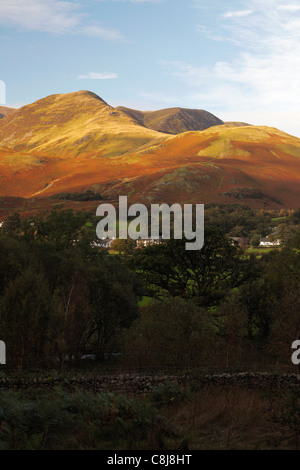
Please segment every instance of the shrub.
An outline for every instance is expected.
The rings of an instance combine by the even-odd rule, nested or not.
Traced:
[[[185,401],[191,401],[192,395],[190,389],[184,387],[179,385],[175,382],[167,381],[156,386],[152,388],[151,399],[152,402],[159,407],[174,405],[177,405]]]
[[[161,415],[153,404],[137,399],[111,393],[102,393],[97,395],[81,391],[72,394],[56,389],[50,393],[41,391],[20,392],[12,391],[3,392],[0,397],[0,449],[32,450],[47,449],[131,449],[136,448],[142,443],[146,448],[149,441],[159,442],[159,446],[163,447],[164,438],[175,435],[172,425]]]

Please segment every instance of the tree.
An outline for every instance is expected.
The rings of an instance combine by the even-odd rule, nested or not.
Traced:
[[[113,240],[110,245],[111,249],[115,250],[116,251],[120,254],[125,252],[125,255],[133,253],[136,246],[136,241],[129,238],[125,239],[120,239],[116,238],[118,239]]]
[[[20,366],[39,363],[49,355],[60,357],[62,366],[64,356],[79,358],[86,351],[94,352],[101,357],[107,344],[124,328],[128,328],[139,312],[137,303],[142,294],[140,281],[135,273],[130,271],[121,258],[107,255],[107,253],[92,247],[85,233],[86,224],[82,226],[87,217],[67,212],[66,217],[61,213],[48,214],[45,219],[38,218],[25,221],[21,231],[13,236],[0,233],[0,297],[1,301],[0,322],[7,337],[7,344],[16,362]],[[73,243],[74,230],[79,242]]]
[[[197,251],[186,251],[185,246],[186,240],[168,240],[159,245],[149,246],[133,255],[130,264],[140,273],[147,288],[147,296],[161,298],[167,294],[174,296],[181,296],[185,298],[194,298],[199,306],[213,306],[218,304],[228,291],[247,282],[256,275],[256,260],[252,257],[245,256],[241,250],[232,244],[230,240],[219,230],[207,227],[205,231],[205,240],[203,248]]]
[[[91,311],[89,301],[89,295],[88,276],[78,270],[74,272],[64,280],[63,284],[57,288],[54,294],[58,305],[59,330],[54,341],[57,353],[60,359],[61,368],[63,365],[65,356],[73,358],[77,361],[80,359],[81,355],[85,353],[88,342],[92,319]]]
[[[247,335],[248,319],[246,309],[243,308],[237,301],[235,293],[232,293],[222,302],[216,316],[216,320],[218,335],[225,339],[224,352],[225,363],[227,368],[234,362],[240,364],[243,356],[244,348],[244,340]]]
[[[262,280],[258,280],[239,287],[237,291],[233,293],[234,302],[238,305],[241,311],[243,311],[247,318],[247,338],[260,337],[267,338],[270,330],[271,320],[271,312],[276,299],[273,297],[272,292],[267,283]]]
[[[27,270],[7,285],[5,292],[2,298],[0,313],[0,321],[2,337],[6,344],[7,348],[7,358],[10,363],[17,364],[20,368],[33,362],[37,365],[42,361],[49,338],[50,317],[52,309],[52,300],[47,281],[43,275],[32,271],[29,266]]]
[[[291,360],[291,356],[292,352],[291,348],[292,344],[295,340],[300,339],[300,309],[299,286],[290,286],[289,288],[285,288],[283,294],[274,307],[272,314],[273,321],[269,339],[269,349],[277,360],[287,365]]]
[[[67,210],[53,210],[45,215],[28,220],[24,222],[23,226],[25,238],[30,239],[34,239],[42,242],[46,242],[50,245],[55,246],[57,250],[59,250],[73,246],[81,242],[88,244],[96,237],[96,233],[91,234],[85,225],[88,219],[88,213],[80,212],[77,213],[69,209]]]
[[[255,234],[251,237],[250,241],[250,245],[253,247],[258,247],[260,244],[260,236],[259,234]]]
[[[282,246],[283,246],[289,243],[295,236],[297,232],[297,226],[295,226],[287,224],[280,224],[277,229],[276,234],[276,238],[280,240]]]
[[[300,223],[300,208],[296,209],[298,210],[295,210],[292,216],[292,220],[295,224],[299,225]]]
[[[195,303],[178,297],[166,299],[164,302],[157,301],[153,301],[141,311],[141,316],[134,324],[127,336],[126,353],[128,360],[132,362],[132,358],[139,365],[189,368],[194,366],[205,365],[215,356],[216,346],[216,339],[214,335],[213,327],[205,311],[196,306]]]
[[[103,258],[102,263],[97,266],[93,266],[90,271],[89,283],[90,291],[90,307],[92,315],[92,322],[89,335],[91,339],[93,347],[98,357],[101,358],[104,352],[105,346],[111,341],[113,337],[124,329],[129,328],[132,323],[139,315],[139,311],[137,302],[142,296],[142,285],[136,274],[127,268],[115,257]]]
[[[11,215],[8,216],[5,220],[2,227],[2,230],[7,233],[14,232],[18,230],[20,228],[21,224],[20,214],[17,212],[16,212]]]

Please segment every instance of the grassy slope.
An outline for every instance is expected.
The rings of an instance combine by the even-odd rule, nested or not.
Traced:
[[[123,107],[115,108],[122,111],[129,116],[139,121],[141,124],[150,129],[170,134],[176,134],[194,130],[203,130],[212,126],[224,124],[221,120],[209,112],[203,110],[179,108],[169,108],[156,111],[149,111],[143,112]]]
[[[0,182],[0,194],[5,195],[23,196],[27,197],[51,187],[55,181],[65,177],[81,181],[81,176],[88,172],[94,183],[98,178],[98,174],[103,174],[103,160],[141,149],[145,146],[155,144],[165,139],[165,135],[145,128],[121,112],[116,111],[93,93],[83,91],[62,95],[52,95],[20,109],[0,122],[0,174],[3,178]],[[85,184],[90,184],[88,176]]]
[[[0,119],[1,119],[8,115],[12,113],[17,110],[14,108],[12,108],[4,106],[0,106]]]
[[[122,194],[128,194],[133,199],[151,201],[207,203],[212,202],[242,202],[254,207],[277,207],[281,205],[292,208],[300,206],[300,140],[276,129],[262,126],[215,126],[205,130],[188,132],[173,136],[150,130],[140,124],[138,115],[129,116],[121,111],[111,107],[93,93],[83,91],[62,95],[52,95],[20,109],[0,121],[0,195],[10,195],[26,197],[46,197],[57,192],[93,189],[101,192],[113,199]]]
[[[116,111],[95,94],[85,91],[60,95],[53,95],[21,108],[0,123],[0,135],[1,147],[6,147],[19,151],[28,151],[49,156],[59,156],[76,157],[83,154],[90,157],[114,156],[138,149],[146,144],[161,141],[164,136],[143,127],[122,112]]]
[[[254,207],[265,205],[274,206],[279,205],[273,200],[279,200],[288,207],[298,207],[300,203],[300,140],[273,128],[255,126],[227,128],[216,126],[201,132],[189,132],[170,138],[161,145],[130,157],[135,163],[137,169],[144,165],[144,175],[127,182],[116,183],[115,192],[123,193],[128,190],[139,195],[139,200],[143,197],[153,200],[158,199],[172,202],[176,201],[187,202],[237,202],[242,199]],[[249,197],[239,188],[248,188]],[[257,196],[259,191],[263,193],[263,198]],[[111,187],[107,191],[113,193]]]

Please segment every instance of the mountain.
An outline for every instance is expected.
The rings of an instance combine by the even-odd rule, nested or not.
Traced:
[[[130,110],[126,112],[121,108],[113,108],[95,94],[87,91],[81,91],[75,93],[52,95],[16,110],[0,121],[0,196],[8,196],[43,199],[61,192],[85,191],[90,188],[112,201],[118,200],[118,196],[127,194],[130,201],[179,203],[224,203],[241,202],[255,208],[296,208],[300,206],[300,139],[270,127],[247,125],[243,123],[222,123],[203,130],[190,130],[177,134],[165,133],[145,126],[144,112]],[[170,116],[170,110],[154,112]],[[172,116],[182,116],[181,110]],[[195,115],[199,117],[199,112],[195,109]]]
[[[209,112],[203,110],[179,108],[171,108],[155,111],[148,111],[144,112],[124,107],[119,107],[115,109],[121,111],[134,119],[142,125],[150,129],[160,132],[171,134],[177,134],[194,130],[203,130],[213,126],[223,124],[221,120]]]
[[[130,194],[134,200],[155,202],[208,203],[212,202],[225,203],[241,202],[255,208],[266,207],[276,208],[281,206],[295,208],[300,206],[300,139],[289,135],[274,128],[259,126],[232,127],[216,126],[201,132],[187,132],[168,139],[151,150],[140,152],[134,157],[135,176],[101,186],[101,192],[109,197],[116,198],[118,194]],[[141,165],[145,168],[142,175],[139,174]],[[137,157],[141,158],[139,164],[135,161]]]
[[[16,110],[17,109],[3,106],[0,106],[0,119],[4,118],[4,117],[13,112],[16,111]]]
[[[246,122],[232,121],[233,122],[228,121],[226,122],[224,122],[224,126],[229,127],[240,127],[249,126],[252,124],[244,123]]]
[[[142,148],[145,144],[149,145],[163,140],[164,136],[157,133],[140,125],[126,114],[116,110],[95,94],[87,91],[80,91],[75,93],[52,95],[20,108],[0,122],[0,146],[23,152],[29,151],[44,156],[61,156],[76,157],[83,154],[88,155],[93,158],[114,156]]]

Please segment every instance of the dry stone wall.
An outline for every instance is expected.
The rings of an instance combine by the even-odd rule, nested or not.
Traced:
[[[77,389],[81,389],[95,393],[112,392],[123,394],[138,395],[144,395],[151,392],[152,388],[162,383],[173,382],[179,385],[187,386],[192,385],[198,387],[203,387],[209,385],[224,386],[228,385],[241,386],[252,388],[258,388],[264,390],[294,388],[300,386],[300,376],[295,374],[286,374],[278,375],[267,373],[258,373],[244,372],[234,374],[188,375],[177,376],[173,375],[158,376],[136,375],[130,374],[108,375],[89,377],[54,378],[54,377],[41,376],[30,378],[23,376],[13,376],[0,378],[0,390],[40,389],[49,391],[57,387],[67,391],[73,392]]]

